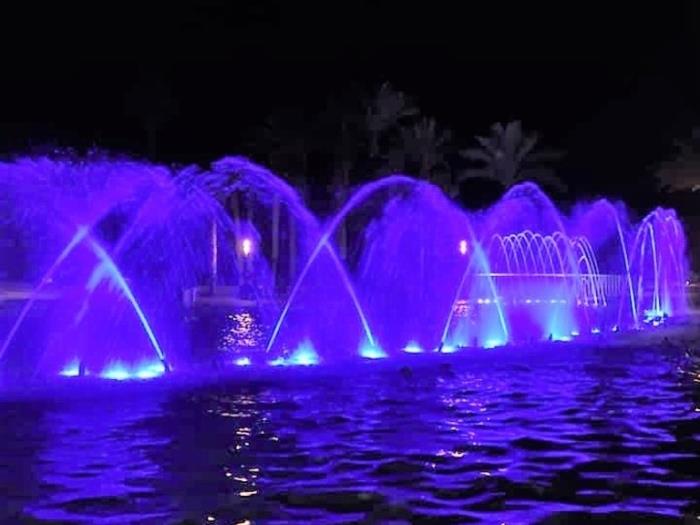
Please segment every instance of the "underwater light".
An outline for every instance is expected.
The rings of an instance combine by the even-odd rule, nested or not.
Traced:
[[[304,341],[288,358],[278,357],[268,362],[269,365],[274,366],[306,366],[317,365],[320,361],[319,357],[310,341]]]
[[[366,343],[360,348],[359,352],[360,356],[367,359],[379,359],[386,358],[387,354],[379,347],[370,343]]]
[[[292,365],[296,365],[307,366],[319,364],[319,357],[312,345],[308,342],[301,345],[288,359],[288,363]]]
[[[110,365],[101,372],[100,377],[111,380],[122,381],[130,378],[130,374],[126,367],[121,363],[117,362]]]
[[[80,372],[80,363],[78,359],[75,359],[68,364],[58,373],[62,376],[67,377],[75,377],[79,376]]]
[[[249,357],[240,357],[236,359],[235,358],[234,364],[238,366],[247,366],[251,365],[251,361]]]
[[[423,349],[416,343],[414,342],[410,342],[403,350],[404,352],[409,353],[415,354],[424,352],[423,351]]]
[[[445,344],[438,348],[438,351],[442,353],[453,353],[457,351],[457,349],[454,345]]]
[[[149,362],[139,366],[136,370],[134,376],[138,379],[150,379],[158,377],[162,375],[165,371],[164,364],[160,362]]]
[[[562,335],[556,335],[550,334],[549,339],[550,341],[561,342],[567,342],[572,340],[572,336]]]

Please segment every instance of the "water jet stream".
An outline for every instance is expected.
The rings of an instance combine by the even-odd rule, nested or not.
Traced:
[[[29,311],[30,311],[43,287],[50,282],[54,274],[64,261],[81,242],[89,232],[89,227],[82,226],[78,228],[77,232],[64,248],[54,262],[45,273],[35,288],[26,302],[17,318],[13,324],[0,349],[0,360],[3,358],[8,348]]]
[[[409,177],[398,175],[393,175],[364,186],[348,200],[338,213],[334,216],[325,229],[296,281],[274,328],[266,348],[267,353],[272,348],[290,307],[294,300],[310,268],[339,225],[349,212],[377,191],[389,186],[400,185],[415,185],[419,182]],[[364,329],[366,338],[372,346],[377,345],[375,341],[364,313],[345,273],[341,272],[347,282],[349,291],[354,301]]]

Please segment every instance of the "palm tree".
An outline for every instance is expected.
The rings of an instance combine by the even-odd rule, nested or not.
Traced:
[[[147,74],[138,81],[127,94],[125,101],[127,111],[139,119],[146,134],[147,148],[148,154],[153,160],[157,154],[158,137],[165,124],[177,116],[178,110],[178,102],[172,94],[167,84],[160,78],[152,74]]]
[[[381,85],[381,86],[366,108],[365,123],[369,141],[369,157],[376,160],[380,155],[380,142],[383,135],[388,131],[397,126],[401,119],[419,114],[417,108],[413,106],[402,92],[396,91],[388,82]]]
[[[700,126],[692,129],[691,139],[683,141],[674,141],[677,151],[673,159],[668,161],[662,162],[654,175],[658,182],[659,186],[663,189],[671,191],[679,191],[690,190],[694,192],[700,190]]]
[[[460,181],[472,178],[483,178],[495,180],[507,189],[520,182],[530,180],[562,191],[566,191],[566,186],[546,164],[560,159],[564,154],[553,150],[535,149],[539,138],[536,133],[524,134],[520,121],[514,121],[506,124],[496,123],[491,126],[491,134],[487,137],[477,136],[476,139],[479,144],[478,148],[469,148],[459,153],[466,159],[479,165],[466,170],[460,177]]]
[[[288,179],[303,194],[307,189],[307,183],[306,179],[309,157],[315,144],[313,136],[309,133],[307,120],[302,110],[298,109],[285,109],[277,112],[269,116],[257,131],[254,143],[250,147],[275,173]],[[277,198],[273,198],[272,211],[271,256],[271,269],[276,280],[279,269],[281,201]],[[296,271],[296,226],[291,219],[289,225],[289,267],[290,279]]]

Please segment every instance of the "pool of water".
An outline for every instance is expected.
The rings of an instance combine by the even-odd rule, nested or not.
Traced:
[[[460,353],[448,356],[407,356],[405,360],[365,363],[342,368],[248,369],[204,381],[165,378],[143,384],[89,384],[79,379],[21,395],[3,393],[0,408],[0,522],[15,523],[286,523],[700,523],[700,367],[679,348],[588,348],[554,344],[541,349],[506,349]]]

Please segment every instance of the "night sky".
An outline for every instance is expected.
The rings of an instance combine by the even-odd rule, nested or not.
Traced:
[[[6,156],[44,144],[81,149],[94,145],[122,153],[146,157],[146,138],[139,120],[125,100],[142,79],[156,79],[173,97],[177,110],[162,129],[156,161],[203,164],[227,153],[245,152],[253,133],[267,115],[282,107],[301,107],[311,115],[320,110],[327,98],[355,85],[367,90],[386,80],[415,99],[422,111],[453,131],[458,144],[469,145],[475,133],[486,133],[492,121],[521,118],[526,128],[541,131],[543,143],[569,152],[558,170],[575,195],[609,194],[645,207],[650,199],[652,166],[672,154],[673,139],[687,137],[693,124],[700,124],[700,51],[696,8],[693,2],[626,3],[616,7],[596,2],[551,4],[492,2],[463,2],[460,7],[430,2],[373,7],[371,2],[328,2],[322,9],[274,2],[201,2],[165,9],[126,7],[124,3],[96,3],[73,13],[61,7],[4,8],[0,41],[3,64],[0,85],[0,152]]]

